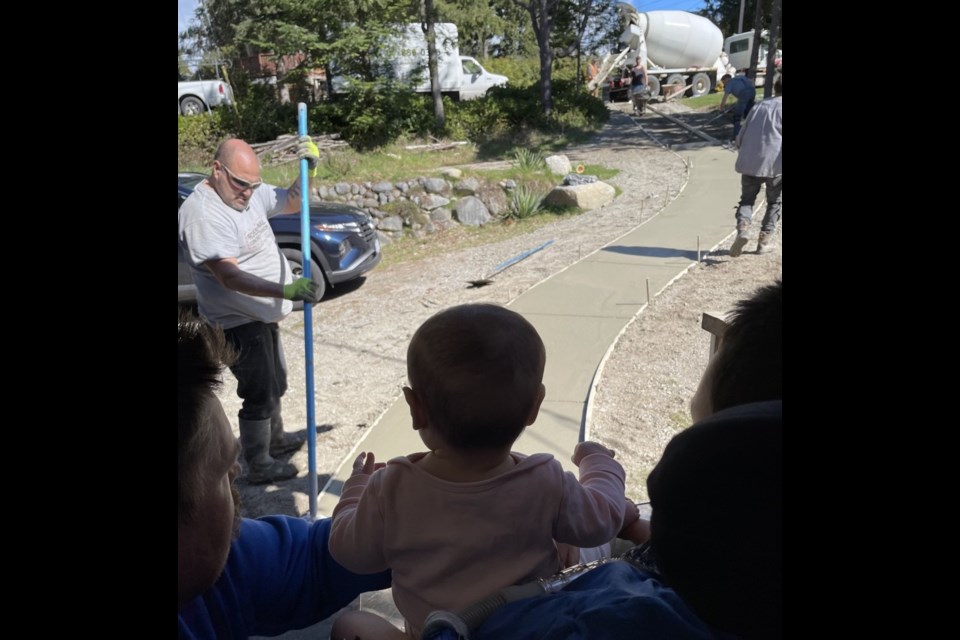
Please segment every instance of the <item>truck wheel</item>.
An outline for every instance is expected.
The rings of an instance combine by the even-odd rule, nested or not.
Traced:
[[[199,98],[192,96],[185,96],[180,102],[181,113],[186,116],[199,115],[205,111],[205,107],[203,103]]]
[[[652,76],[648,76],[648,86],[650,93],[650,99],[653,100],[657,99],[659,97],[661,89],[661,84],[658,78]]]
[[[282,254],[286,257],[291,269],[292,275],[294,279],[303,277],[303,259],[301,251],[298,249],[283,247],[281,250]],[[316,260],[312,260],[311,269],[311,280],[318,285],[318,300],[323,298],[326,288],[326,284],[322,269]],[[293,304],[293,310],[302,310],[303,306],[303,302],[296,300]]]
[[[685,77],[680,74],[670,74],[667,79],[666,84],[676,84],[685,86],[686,82]]]
[[[690,92],[692,97],[696,97],[708,94],[712,89],[712,83],[709,75],[705,73],[701,72],[693,75]]]

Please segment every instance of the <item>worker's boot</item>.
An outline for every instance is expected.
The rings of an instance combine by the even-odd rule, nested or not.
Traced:
[[[766,233],[761,231],[758,237],[757,254],[763,254],[769,250],[769,242],[771,234]]]
[[[277,406],[271,417],[271,435],[269,452],[271,456],[278,456],[298,450],[302,447],[304,440],[289,434],[285,433],[283,423],[281,412],[281,405],[279,400]]]
[[[271,432],[271,422],[269,418],[261,420],[247,420],[240,418],[240,431],[243,454],[248,466],[248,473],[247,480],[252,484],[263,484],[295,477],[298,473],[298,469],[293,465],[276,460],[269,455]]]
[[[737,226],[737,236],[730,248],[729,255],[732,257],[739,257],[748,241],[748,232],[750,224],[749,222],[740,222]]]

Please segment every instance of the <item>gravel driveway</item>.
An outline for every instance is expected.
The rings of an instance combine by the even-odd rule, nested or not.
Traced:
[[[445,252],[440,240],[437,253],[415,261],[373,270],[363,283],[314,306],[315,413],[317,426],[317,466],[320,488],[375,419],[395,401],[405,380],[405,352],[412,333],[428,316],[448,306],[470,302],[508,303],[524,291],[650,218],[676,197],[687,180],[687,167],[680,156],[655,142],[623,112],[613,111],[609,124],[591,143],[566,152],[572,161],[606,166],[621,170],[610,182],[623,192],[608,206],[573,217],[561,218],[536,231],[493,244]],[[709,336],[699,328],[701,311],[729,308],[731,303],[782,274],[782,246],[779,242],[772,252],[759,256],[748,253],[733,261],[724,250],[709,256],[656,298],[629,328],[608,360],[593,404],[590,437],[616,449],[628,472],[628,494],[645,500],[644,479],[671,435],[688,423],[687,405],[706,362]],[[274,486],[240,485],[245,515],[252,517],[273,513],[300,515],[308,512],[307,446],[290,458],[302,471],[300,477]],[[289,389],[285,397],[284,414],[287,431],[302,430],[306,422],[303,317],[295,312],[280,325],[289,372]],[[468,288],[466,282],[486,274],[493,266],[552,239],[553,245],[497,276],[493,285],[477,289]],[[221,399],[238,435],[236,414],[241,403],[235,394],[235,382],[229,374]],[[641,123],[663,123],[662,119],[646,116]],[[733,203],[717,203],[730,209],[733,229]]]

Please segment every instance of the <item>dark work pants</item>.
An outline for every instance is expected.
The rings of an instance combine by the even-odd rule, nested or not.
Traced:
[[[747,116],[754,105],[755,101],[754,97],[744,101],[737,100],[734,106],[733,113],[733,124],[734,126],[733,137],[736,138],[740,131],[743,121]]]
[[[767,203],[766,210],[760,230],[771,236],[776,231],[776,227],[779,220],[782,200],[782,175],[772,178],[767,178],[742,175],[741,180],[742,189],[740,202],[736,214],[737,225],[738,231],[743,224],[745,229],[751,223],[753,215],[753,208],[762,186],[766,185],[766,197]]]
[[[287,388],[286,367],[279,336],[278,325],[274,323],[252,322],[225,331],[226,339],[238,353],[238,361],[230,368],[238,381],[238,395],[244,401],[238,415],[240,419],[253,421],[271,418]]]

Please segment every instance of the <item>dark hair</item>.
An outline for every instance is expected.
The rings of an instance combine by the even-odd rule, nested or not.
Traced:
[[[669,442],[662,457],[648,477],[647,486],[652,508],[650,547],[664,583],[674,589],[709,626],[747,640],[768,640],[782,637],[783,542],[783,481],[782,400],[738,406],[721,412],[679,433]]]
[[[728,73],[726,74],[725,74],[721,77],[721,81],[726,82],[727,80],[732,78],[732,75]]]
[[[233,363],[234,355],[227,345],[222,331],[205,323],[188,310],[180,308],[178,314],[178,519],[185,522],[191,518],[201,491],[201,477],[209,455],[209,444],[213,436],[206,412],[208,402],[223,383],[221,377],[224,366]]]
[[[410,384],[425,406],[431,425],[451,447],[459,449],[491,449],[509,446],[519,437],[538,396],[545,366],[545,347],[534,327],[520,315],[505,308],[489,304],[468,304],[450,308],[432,316],[413,335],[407,353],[407,367]]]
[[[761,287],[749,298],[738,302],[728,320],[728,328],[722,337],[716,354],[711,385],[711,402],[714,412],[741,404],[760,401],[782,399],[782,280],[778,279],[774,284]]]

